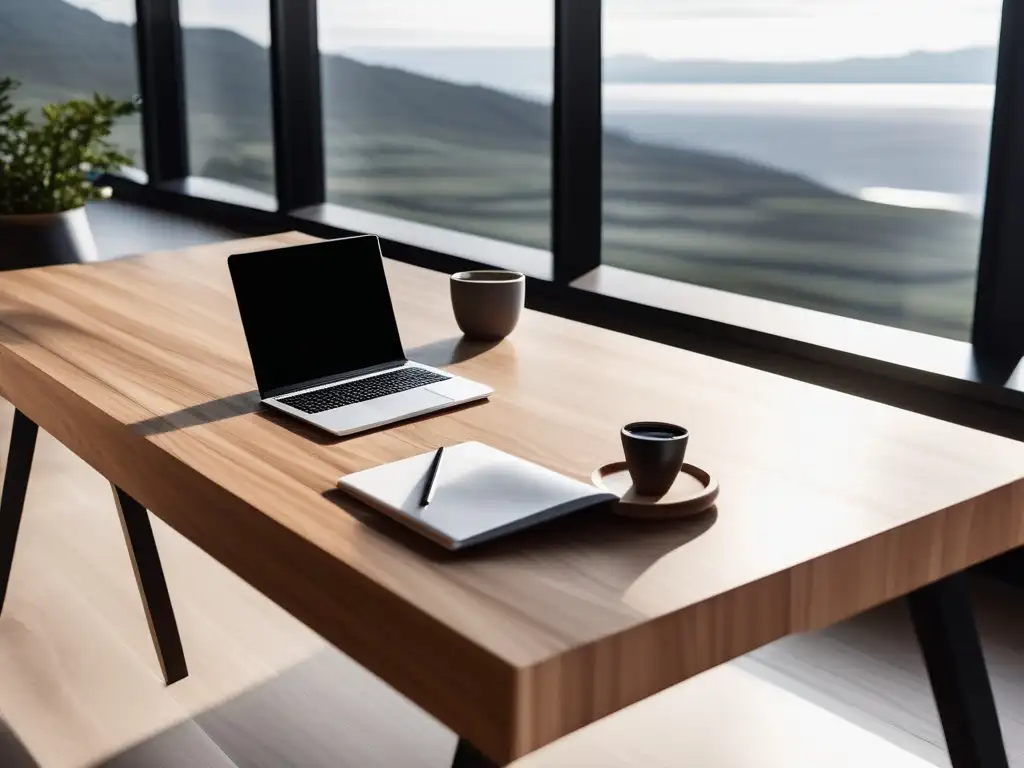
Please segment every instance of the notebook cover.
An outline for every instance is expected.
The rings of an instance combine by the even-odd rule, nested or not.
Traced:
[[[419,504],[433,455],[433,451],[345,476],[338,480],[339,488],[449,549],[459,549],[517,531],[593,505],[613,501],[615,496],[479,442],[468,442],[446,448],[435,484],[433,500],[426,508]]]

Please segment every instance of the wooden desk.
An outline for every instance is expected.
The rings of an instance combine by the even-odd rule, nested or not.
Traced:
[[[913,591],[912,608],[933,680],[955,764],[1002,746],[965,592],[952,573],[1024,543],[1024,445],[784,378],[530,311],[512,337],[493,347],[462,343],[450,311],[446,276],[390,261],[386,269],[409,356],[493,385],[492,401],[353,438],[336,440],[260,408],[224,260],[231,253],[302,243],[313,238],[288,234],[86,266],[55,267],[0,275],[0,391],[24,416],[15,430],[0,514],[0,552],[13,549],[36,423],[77,453],[116,486],[156,637],[170,661],[169,679],[184,673],[173,618],[135,500],[497,761],[514,759],[617,710],[787,634],[825,626]],[[645,417],[681,422],[691,429],[690,459],[717,472],[723,489],[715,512],[685,523],[643,524],[608,518],[574,519],[456,556],[446,554],[334,492],[337,476],[462,440],[478,439],[584,480],[595,466],[619,456],[618,426]]]

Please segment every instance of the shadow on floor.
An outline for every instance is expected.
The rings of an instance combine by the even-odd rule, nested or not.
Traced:
[[[450,766],[456,739],[451,731],[340,652],[327,648],[265,682],[88,768],[440,768]],[[937,766],[948,765],[930,687],[903,606],[897,603],[875,609],[824,631],[786,638],[743,658],[747,669],[758,663],[769,680],[925,758]],[[1012,765],[1020,765],[1024,752],[1024,696],[1020,673],[1024,659],[1018,592],[981,579],[976,583],[975,602]],[[36,762],[13,734],[0,723],[0,767],[5,768],[53,768]]]
[[[0,721],[0,765],[4,768],[39,768],[39,764],[34,759],[18,738],[3,721]]]
[[[329,648],[271,679],[180,724],[159,733],[117,755],[88,768],[284,768],[437,768],[450,766],[455,744],[452,732],[347,657]],[[1,768],[22,768],[21,764],[0,761]],[[27,762],[25,768],[50,768]]]

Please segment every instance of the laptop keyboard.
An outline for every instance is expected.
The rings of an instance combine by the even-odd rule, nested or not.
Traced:
[[[371,400],[426,385],[449,379],[449,376],[441,375],[418,367],[405,367],[391,372],[339,384],[334,386],[279,399],[279,401],[305,413],[313,414],[348,405]]]

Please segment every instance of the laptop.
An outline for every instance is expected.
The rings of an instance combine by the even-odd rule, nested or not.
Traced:
[[[378,238],[370,235],[229,256],[228,264],[262,403],[336,435],[346,435],[485,398],[493,392],[489,387],[407,359],[403,349],[388,288]]]

